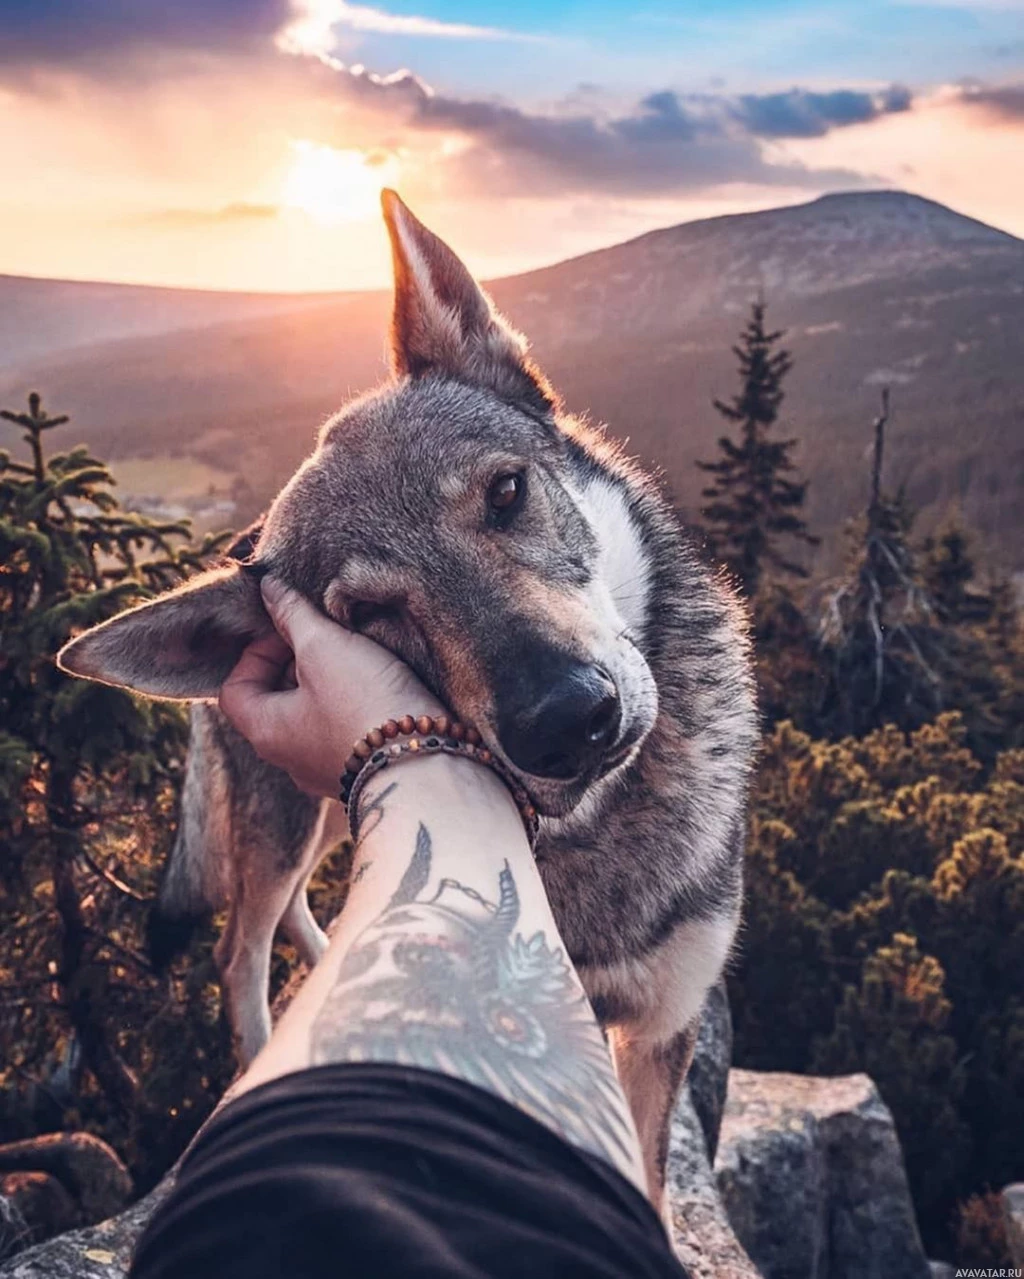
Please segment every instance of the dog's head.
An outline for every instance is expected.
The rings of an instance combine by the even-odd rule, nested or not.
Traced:
[[[86,633],[64,648],[59,661],[67,671],[160,697],[213,698],[247,642],[269,628],[253,567],[279,575],[339,622],[365,633],[405,658],[458,715],[476,724],[486,741],[521,777],[543,813],[570,812],[594,784],[628,762],[653,724],[658,704],[653,678],[637,644],[644,626],[646,586],[627,497],[573,442],[571,425],[560,422],[553,393],[526,357],[524,341],[505,325],[459,259],[388,192],[384,211],[393,246],[396,281],[391,353],[396,377],[391,384],[351,404],[325,426],[318,448],[271,505],[248,567],[232,563]]]

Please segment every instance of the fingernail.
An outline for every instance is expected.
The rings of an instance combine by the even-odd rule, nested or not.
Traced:
[[[280,602],[284,592],[284,584],[275,577],[268,575],[261,580],[260,586],[262,597],[269,606]]]

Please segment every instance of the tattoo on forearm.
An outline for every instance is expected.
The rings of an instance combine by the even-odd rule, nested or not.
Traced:
[[[397,788],[398,782],[392,781],[386,786],[373,796],[362,812],[357,847],[363,844],[368,836],[373,832],[384,818],[385,814],[385,806],[384,802]]]
[[[345,957],[334,986],[311,1028],[311,1055],[313,1063],[385,1061],[431,1069],[461,1078],[509,1100],[580,1146],[621,1165],[632,1159],[632,1130],[605,1043],[562,949],[552,948],[541,930],[528,939],[516,930],[521,908],[514,876],[507,863],[498,875],[496,903],[456,880],[443,877],[429,893],[432,852],[430,832],[420,824],[414,852],[400,884],[384,911],[356,940]]]

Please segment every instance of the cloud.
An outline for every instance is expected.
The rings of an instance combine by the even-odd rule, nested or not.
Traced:
[[[966,105],[983,108],[996,118],[1006,121],[1024,121],[1024,82],[992,86],[979,84],[962,87],[959,100]]]
[[[296,0],[292,18],[277,35],[276,44],[285,52],[330,57],[335,45],[334,28],[346,28],[357,32],[428,38],[500,40],[529,38],[503,29],[460,23],[447,22],[413,15],[395,15],[374,7],[349,3],[345,0]]]
[[[7,64],[75,67],[85,64],[111,63],[134,50],[147,48],[155,52],[178,52],[182,50],[244,52],[267,42],[290,18],[289,0],[176,0],[172,3],[126,3],[122,0],[89,0],[85,5],[71,0],[4,0],[0,61]]]
[[[910,108],[910,92],[899,86],[873,91],[840,87],[828,92],[798,88],[767,94],[684,93],[663,86],[625,103],[591,88],[546,109],[528,110],[513,102],[436,91],[408,70],[382,76],[338,60],[331,51],[342,30],[464,39],[519,39],[510,31],[404,15],[346,0],[182,0],[160,5],[104,0],[74,7],[71,0],[7,0],[4,58],[13,44],[22,60],[2,69],[18,76],[30,65],[59,67],[103,85],[103,110],[119,114],[131,95],[125,126],[143,163],[156,154],[167,193],[155,201],[170,219],[225,219],[222,207],[238,194],[264,200],[264,148],[300,136],[334,148],[378,149],[401,158],[403,176],[433,194],[479,198],[581,195],[645,199],[736,185],[817,190],[863,184],[862,176],[847,169],[810,167],[786,153],[786,141],[813,138]],[[212,143],[232,149],[234,171],[251,179],[205,184],[188,147],[181,145],[180,126],[201,131],[220,116]],[[182,211],[166,178],[171,163],[194,188],[181,196]]]
[[[176,0],[158,3],[118,0],[4,0],[0,63],[23,79],[42,69],[104,69],[130,78],[141,55],[151,55],[144,61],[169,63],[183,54],[237,56],[263,50],[328,56],[334,51],[336,30],[397,36],[488,40],[537,39],[501,29],[390,13],[383,9],[341,0]]]
[[[734,108],[737,117],[754,136],[770,138],[802,138],[823,136],[833,129],[870,122],[884,115],[906,111],[912,106],[912,94],[904,86],[894,85],[881,92],[875,93],[844,89],[827,92],[815,92],[794,88],[786,92],[762,95],[741,95]]]
[[[578,102],[560,111],[530,112],[508,103],[438,94],[409,71],[381,78],[363,69],[335,64],[338,91],[376,115],[379,129],[401,129],[403,139],[441,134],[461,141],[438,160],[449,182],[458,179],[458,189],[500,195],[546,195],[601,192],[637,196],[662,195],[733,183],[807,187],[862,184],[860,175],[847,171],[813,170],[777,154],[767,157],[763,141],[814,136],[910,107],[910,92],[897,87],[875,94],[846,91],[818,95],[797,89],[781,95],[735,97],[679,94],[668,89],[648,94],[627,109],[602,109],[601,100]]]

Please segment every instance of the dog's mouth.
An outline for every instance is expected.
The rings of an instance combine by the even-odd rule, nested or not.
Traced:
[[[526,791],[539,814],[546,817],[564,817],[581,804],[591,789],[633,761],[639,752],[645,733],[631,729],[597,761],[583,772],[575,773],[571,776],[541,775],[524,771],[511,760],[496,740],[492,747]],[[493,736],[484,732],[485,739]]]
[[[649,671],[618,670],[556,652],[539,657],[532,668],[511,678],[495,677],[496,691],[485,708],[477,706],[473,718],[488,747],[529,795],[541,816],[564,817],[586,801],[589,794],[630,769],[655,722],[657,701]]]
[[[638,730],[626,734],[620,743],[610,751],[603,761],[598,775],[600,779],[621,767],[637,752],[643,735]]]

